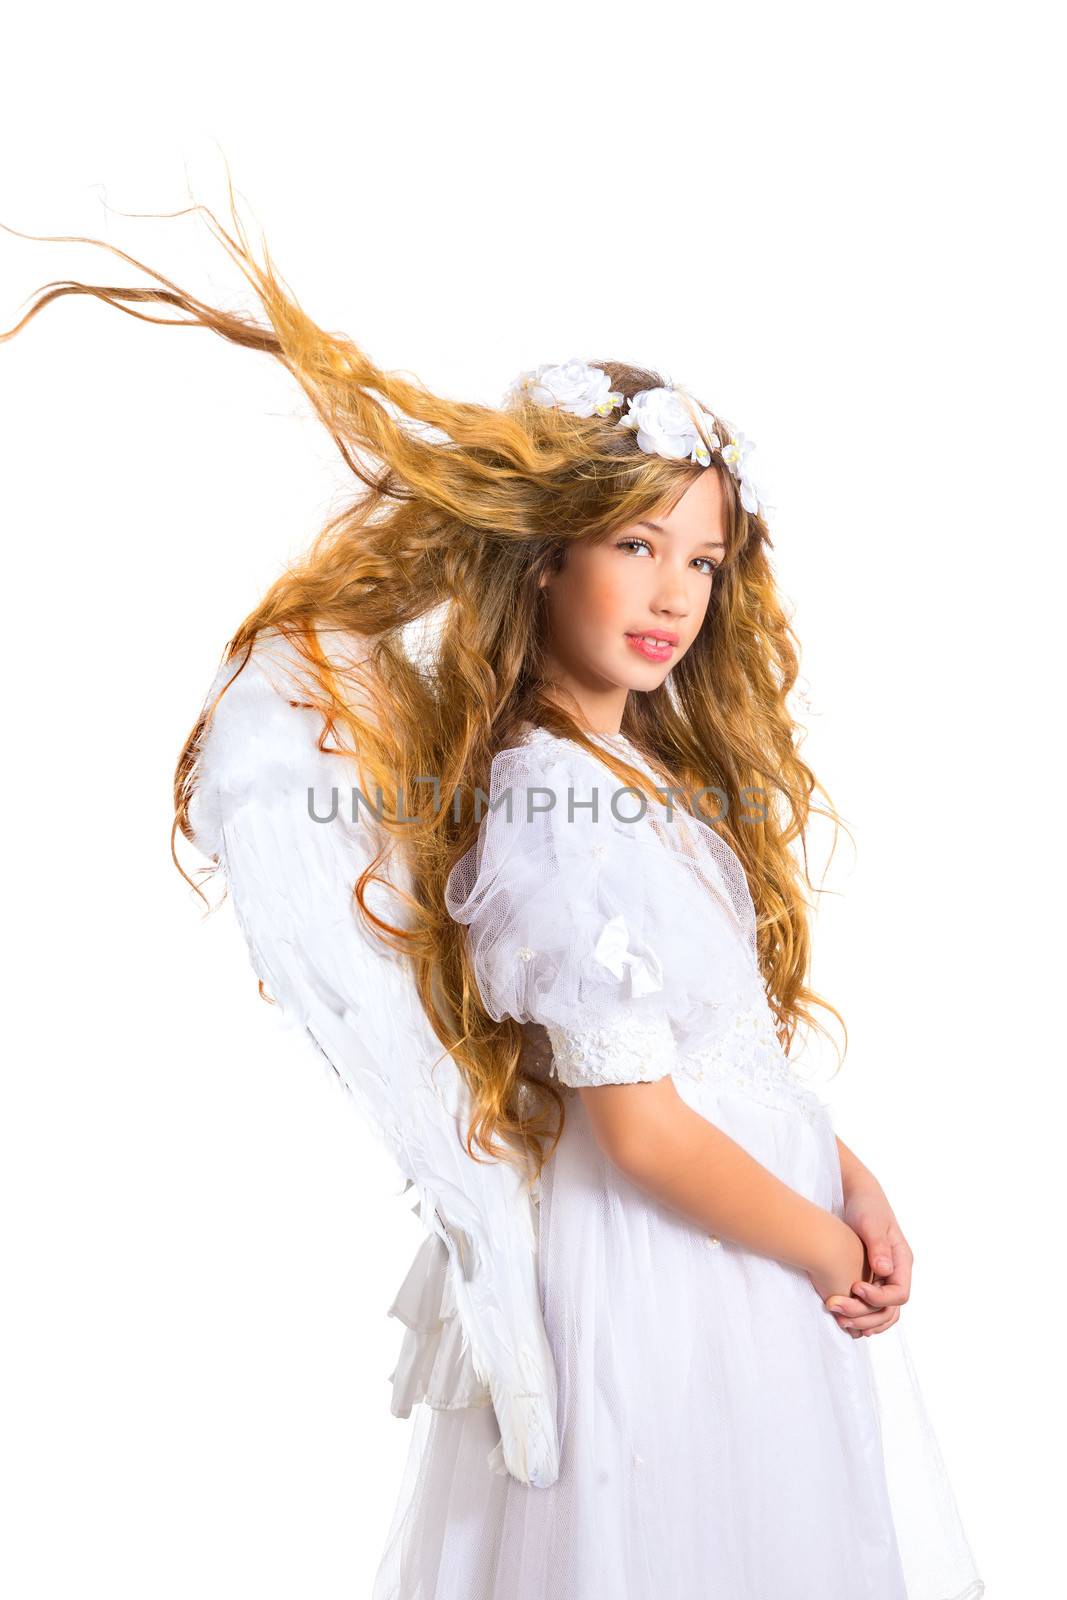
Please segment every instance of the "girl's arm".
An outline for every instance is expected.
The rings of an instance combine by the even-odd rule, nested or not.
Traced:
[[[862,1191],[882,1194],[880,1185],[874,1175],[844,1143],[838,1136],[836,1141],[840,1159],[843,1193],[846,1201],[855,1193]]]
[[[579,1087],[596,1141],[607,1157],[640,1188],[717,1236],[728,1238],[755,1252],[807,1271],[823,1297],[846,1292],[863,1271],[863,1244],[853,1229],[830,1211],[804,1197],[773,1174],[727,1134],[692,1109],[680,1096],[668,1075],[655,1081]]]

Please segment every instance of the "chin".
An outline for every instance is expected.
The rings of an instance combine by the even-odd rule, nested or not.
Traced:
[[[659,663],[638,659],[628,662],[622,677],[622,684],[628,688],[645,689],[656,686],[664,680],[674,664],[674,660]]]

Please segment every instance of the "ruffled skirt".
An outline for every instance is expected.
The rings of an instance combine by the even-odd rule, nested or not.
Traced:
[[[372,1600],[976,1600],[984,1593],[914,1374],[900,1322],[873,1338],[855,1339],[836,1325],[804,1273],[710,1236],[639,1190],[600,1153],[578,1094],[568,1098],[565,1134],[541,1177],[539,1265],[545,1321],[557,1368],[561,1467],[553,1486],[530,1489],[489,1463],[500,1436],[486,1390],[473,1371],[451,1299],[444,1245],[428,1235],[391,1309],[408,1325],[393,1383],[393,1410],[402,1416],[419,1403],[404,1477]],[[807,1089],[761,1094],[759,1087],[680,1076],[675,1081],[682,1096],[797,1191],[840,1215],[843,1201],[839,1159],[829,1112]]]

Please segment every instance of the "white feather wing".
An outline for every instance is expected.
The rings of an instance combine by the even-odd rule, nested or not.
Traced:
[[[421,1219],[447,1250],[448,1302],[459,1316],[463,1351],[492,1401],[502,1436],[491,1463],[531,1486],[548,1486],[559,1475],[555,1368],[543,1321],[538,1278],[536,1213],[522,1174],[509,1162],[473,1161],[464,1145],[470,1114],[470,1093],[455,1063],[430,1028],[406,963],[367,930],[350,893],[362,869],[376,855],[380,836],[365,808],[353,824],[350,801],[355,769],[351,762],[317,749],[322,717],[293,700],[277,644],[260,641],[243,670],[231,662],[219,670],[206,704],[228,683],[207,727],[190,818],[197,848],[218,859],[256,973],[290,1025],[300,1028],[331,1063],[419,1194]],[[390,923],[402,920],[402,901],[380,885],[371,884],[366,899]],[[340,815],[330,824],[312,819],[308,791],[313,790],[316,816],[330,815],[332,789],[337,788]],[[407,888],[402,866],[394,860],[387,869],[391,881]],[[426,1241],[420,1254],[427,1268],[442,1245]]]

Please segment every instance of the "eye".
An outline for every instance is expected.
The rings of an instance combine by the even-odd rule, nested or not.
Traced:
[[[623,549],[635,546],[642,546],[647,550],[651,551],[651,546],[648,541],[637,536],[631,536],[617,542],[617,548]],[[710,569],[705,574],[712,578],[720,563],[710,558],[699,557],[694,559],[704,564],[705,568]]]

